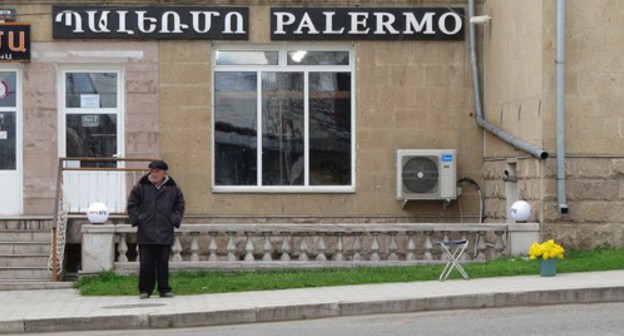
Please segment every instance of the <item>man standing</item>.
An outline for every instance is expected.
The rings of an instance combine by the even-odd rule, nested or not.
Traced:
[[[141,299],[148,299],[154,290],[156,280],[157,280],[160,297],[173,297],[172,289],[169,285],[169,253],[174,241],[174,227],[179,229],[185,208],[185,202],[182,190],[167,173],[168,167],[167,163],[161,160],[155,160],[148,165],[149,173],[140,178],[138,182],[134,185],[128,199],[127,210],[132,226],[138,227],[137,234],[137,242],[139,246],[139,260],[140,264],[139,277],[139,290]]]

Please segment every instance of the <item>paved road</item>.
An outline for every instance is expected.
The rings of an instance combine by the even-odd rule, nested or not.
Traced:
[[[624,302],[619,303],[585,304],[527,307],[443,311],[419,313],[359,316],[285,322],[261,323],[197,328],[146,330],[135,330],[41,334],[36,335],[81,335],[94,336],[115,335],[119,336],[164,335],[196,336],[201,335],[240,336],[329,336],[333,335],[346,336],[373,336],[382,335],[405,336],[421,335],[436,336],[444,335],[455,336],[459,335],[518,336],[551,336],[622,335],[624,331]]]

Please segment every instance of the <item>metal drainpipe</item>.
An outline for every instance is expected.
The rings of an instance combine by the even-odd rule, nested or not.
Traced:
[[[556,94],[557,98],[556,133],[557,159],[557,173],[558,191],[557,195],[560,214],[568,214],[568,207],[566,203],[565,147],[565,55],[565,0],[557,0],[557,20],[556,73]]]
[[[544,159],[548,158],[548,153],[543,149],[528,143],[508,133],[484,120],[479,91],[479,83],[476,52],[475,41],[475,23],[469,21],[469,32],[470,54],[471,61],[474,98],[476,113],[476,121],[478,125],[512,145],[540,159]],[[468,0],[468,18],[472,18],[474,15],[474,0]]]

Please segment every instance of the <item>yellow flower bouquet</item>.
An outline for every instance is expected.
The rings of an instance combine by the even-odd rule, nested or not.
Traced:
[[[564,257],[565,249],[560,245],[556,243],[552,239],[540,244],[534,242],[529,250],[528,254],[530,259],[533,260],[540,258],[544,260],[553,259],[563,259]]]

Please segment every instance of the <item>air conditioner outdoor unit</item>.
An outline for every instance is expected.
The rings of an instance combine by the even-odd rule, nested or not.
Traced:
[[[398,149],[397,154],[397,199],[402,200],[405,202],[409,200],[444,200],[449,201],[457,198],[456,157],[456,151],[453,149]]]

